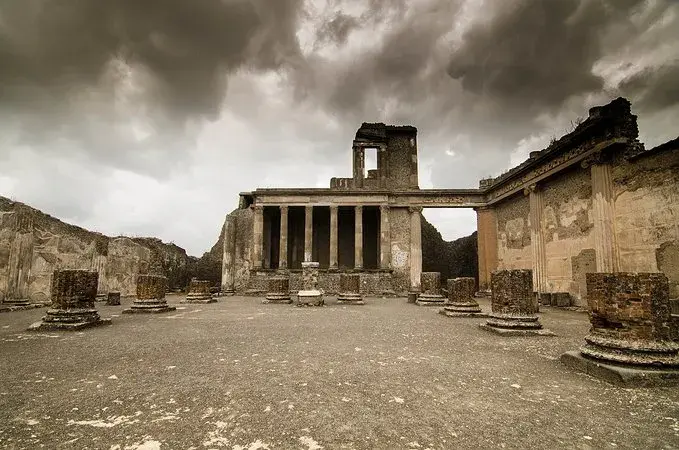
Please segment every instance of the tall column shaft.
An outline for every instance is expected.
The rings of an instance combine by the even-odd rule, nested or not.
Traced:
[[[313,206],[305,206],[305,231],[304,254],[304,262],[312,262],[313,236]]]
[[[254,213],[253,224],[254,229],[253,232],[253,268],[258,269],[262,268],[263,262],[263,206],[253,206]]]
[[[477,218],[477,242],[478,264],[478,282],[480,291],[489,291],[491,288],[491,275],[493,271],[497,269],[498,262],[497,249],[497,228],[496,213],[493,208],[476,208]]]
[[[235,287],[235,216],[227,215],[225,220],[223,256],[222,279],[222,292],[233,292]]]
[[[421,207],[410,207],[410,278],[411,290],[415,292],[419,292],[421,287],[422,259],[421,221]]]
[[[363,210],[362,205],[355,206],[355,269],[362,269],[363,267],[363,213],[362,215]]]
[[[591,172],[593,203],[593,229],[596,258],[597,272],[615,272],[619,271],[619,254],[615,232],[614,221],[614,202],[613,185],[610,164],[593,164],[591,167]]]
[[[387,270],[391,268],[391,234],[389,216],[390,209],[388,205],[381,205],[380,208],[380,269]]]
[[[542,191],[536,186],[530,186],[529,191],[531,243],[532,261],[533,288],[536,293],[547,293],[547,267],[543,219],[544,201]]]
[[[338,268],[338,206],[330,206],[330,238],[329,261],[329,266],[332,270]]]
[[[288,206],[280,206],[280,227],[279,250],[279,270],[286,270],[288,266]]]

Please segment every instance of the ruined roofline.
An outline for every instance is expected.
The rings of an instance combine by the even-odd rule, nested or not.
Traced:
[[[434,195],[447,195],[482,194],[485,190],[476,188],[448,189],[435,189],[399,190],[377,189],[372,190],[360,189],[350,189],[314,188],[258,188],[254,191],[246,192],[241,192],[239,196],[256,196],[259,194],[278,194],[282,195],[307,194],[318,194],[322,195],[335,194],[340,196],[353,195],[368,195],[375,194],[423,196]]]
[[[601,131],[605,131],[607,127],[622,125],[626,132],[619,136],[629,139],[630,144],[638,138],[637,116],[631,113],[631,103],[623,97],[619,97],[605,105],[592,107],[589,111],[589,116],[572,131],[564,135],[544,149],[539,151],[531,152],[530,157],[522,163],[497,177],[484,180],[481,180],[481,187],[484,191],[489,192],[514,179],[526,172],[535,168],[575,147],[590,138],[601,136]]]
[[[630,160],[632,161],[640,159],[661,153],[675,151],[679,151],[679,137],[668,141],[650,149],[639,153],[631,157]]]
[[[386,140],[389,135],[403,134],[417,136],[417,128],[411,125],[388,125],[381,122],[375,123],[363,122],[356,132],[354,141],[376,141],[381,142]]]

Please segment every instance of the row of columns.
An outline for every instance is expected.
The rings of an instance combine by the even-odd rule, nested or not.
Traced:
[[[391,255],[389,212],[389,205],[380,205],[380,269],[390,269]],[[258,205],[254,207],[253,231],[254,235],[253,263],[255,268],[261,268],[263,263],[263,206]],[[363,269],[363,205],[355,205],[355,235],[354,239],[355,263],[355,269]],[[278,267],[283,270],[288,269],[288,213],[289,207],[281,204],[280,209],[281,222],[280,227],[280,239],[279,262]],[[338,206],[330,205],[330,237],[329,268],[338,269]],[[312,262],[313,236],[313,206],[307,205],[305,209],[304,254],[304,262]],[[421,240],[418,249],[421,258]]]

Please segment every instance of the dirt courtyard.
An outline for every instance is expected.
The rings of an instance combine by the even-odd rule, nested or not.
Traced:
[[[561,353],[579,348],[589,327],[586,314],[543,307],[540,317],[543,325],[556,333],[558,337],[500,337],[477,328],[484,319],[450,318],[437,314],[438,308],[417,307],[401,299],[368,298],[366,306],[342,306],[329,299],[323,308],[296,308],[289,305],[263,305],[258,298],[222,297],[218,303],[203,305],[178,304],[182,297],[171,295],[167,300],[179,310],[157,315],[121,315],[132,300],[124,298],[121,306],[96,305],[102,317],[113,317],[113,325],[77,332],[28,333],[24,330],[44,314],[44,309],[0,314],[0,448],[139,449],[421,449],[494,448],[679,448],[679,388],[622,389],[569,370],[557,360]]]

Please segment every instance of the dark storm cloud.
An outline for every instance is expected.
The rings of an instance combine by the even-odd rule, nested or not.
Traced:
[[[592,66],[605,52],[600,40],[611,24],[625,21],[632,10],[643,2],[639,0],[616,1],[562,0],[551,2],[539,2],[527,0],[505,4],[489,22],[476,24],[464,35],[462,46],[453,53],[448,69],[450,76],[460,81],[466,90],[488,97],[499,103],[521,102],[520,107],[534,106],[541,109],[558,107],[569,97],[603,89],[604,79],[592,73]]]
[[[626,79],[621,83],[620,88],[622,92],[633,96],[639,100],[635,104],[639,109],[647,111],[656,111],[671,107],[679,104],[679,61],[676,61],[674,65],[667,65],[657,69],[650,69],[644,70]]]
[[[339,12],[338,11],[332,19],[322,24],[317,31],[316,36],[317,41],[315,45],[320,46],[332,42],[341,45],[345,44],[352,30],[353,30],[359,26],[359,20],[355,17]]]

